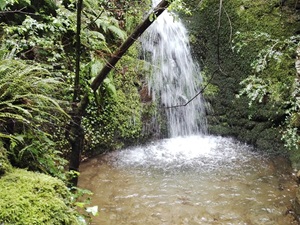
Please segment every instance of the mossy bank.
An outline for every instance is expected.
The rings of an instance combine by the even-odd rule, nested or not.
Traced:
[[[76,224],[80,224],[75,209],[72,207],[71,194],[62,181],[44,174],[36,173],[20,169],[13,169],[2,177],[0,180],[0,220],[1,224],[10,225],[21,225],[44,224],[54,225],[67,224],[71,225]]]
[[[44,224],[55,225],[66,224],[73,225],[80,224],[80,218],[75,208],[73,195],[61,180],[44,174],[13,168],[10,164],[6,156],[6,150],[0,146],[0,217],[0,224],[11,225],[21,225]]]
[[[185,18],[185,22],[189,29],[195,59],[201,64],[203,77],[209,84],[204,93],[206,99],[210,106],[208,112],[209,132],[213,134],[235,137],[240,140],[253,145],[259,149],[270,153],[281,154],[289,153],[296,167],[299,154],[297,153],[298,143],[294,142],[294,146],[288,146],[288,141],[283,138],[288,126],[290,110],[293,106],[295,87],[295,80],[297,76],[295,66],[297,46],[299,42],[298,35],[300,30],[299,21],[299,15],[297,1],[290,0],[284,1],[274,0],[270,1],[260,0],[249,1],[245,0],[234,0],[224,1],[221,9],[219,0],[207,1],[192,1],[186,2],[189,6],[193,6],[193,15]]]

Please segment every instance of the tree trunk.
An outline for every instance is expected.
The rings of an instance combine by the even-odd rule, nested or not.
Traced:
[[[79,73],[80,51],[80,27],[82,0],[78,0],[77,9],[77,31],[76,38],[77,42],[76,51],[77,58],[76,63],[76,75],[74,88],[72,120],[70,124],[70,128],[68,130],[67,136],[72,148],[71,151],[69,169],[71,171],[79,171],[80,160],[84,145],[84,131],[81,125],[82,118],[85,113],[86,109],[88,105],[88,93],[84,93],[84,96],[81,100],[79,104],[77,104],[77,99],[78,101],[80,91],[79,80]],[[147,17],[133,32],[125,41],[113,55],[100,72],[96,77],[90,86],[93,91],[97,90],[103,81],[121,58],[129,48],[141,35],[170,4],[169,0],[162,0],[153,10]],[[71,179],[71,184],[75,186],[77,185],[78,177],[76,176]]]
[[[80,106],[79,101],[81,102],[87,98],[85,98],[80,101],[81,88],[80,85],[80,55],[81,41],[80,37],[81,31],[81,16],[82,10],[83,0],[78,0],[77,5],[77,17],[76,40],[76,65],[74,86],[72,107],[71,120],[67,132],[66,136],[71,146],[71,150],[69,162],[69,171],[78,172],[79,170],[80,161],[81,153],[83,149],[84,145],[84,131],[81,125],[83,115],[87,106],[87,102],[83,110],[78,106]],[[76,186],[78,182],[78,174],[73,174],[70,180],[71,185]]]

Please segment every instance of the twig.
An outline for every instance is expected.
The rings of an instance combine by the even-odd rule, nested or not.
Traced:
[[[8,11],[0,11],[0,15],[3,14],[10,14],[17,13],[21,14],[34,15],[38,15],[36,13],[24,12],[23,10],[27,8],[25,7],[22,8],[18,10]]]
[[[233,42],[232,41],[233,28],[232,25],[230,18],[227,12],[223,6],[224,10],[224,11],[227,17],[230,27],[230,32],[229,43]]]
[[[88,26],[87,24],[83,29],[85,29],[89,27],[89,25],[93,24],[94,23],[100,18],[104,11],[104,8],[95,19],[89,23],[88,22]],[[84,14],[88,17],[85,13]]]

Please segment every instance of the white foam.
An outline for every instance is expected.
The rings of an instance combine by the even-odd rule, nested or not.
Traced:
[[[213,168],[217,167],[220,163],[230,165],[234,162],[239,162],[241,163],[250,159],[255,155],[251,147],[242,143],[238,142],[231,138],[227,138],[215,136],[189,136],[185,137],[180,137],[165,139],[148,144],[149,145],[125,149],[119,152],[114,152],[107,155],[114,158],[114,163],[119,166],[125,166],[138,167],[136,166],[160,168],[165,170],[184,167],[185,168],[198,168],[200,167]]]

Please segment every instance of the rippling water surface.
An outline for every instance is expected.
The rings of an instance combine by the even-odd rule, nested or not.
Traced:
[[[110,153],[100,157],[92,159],[82,164],[79,186],[90,190],[94,192],[91,205],[99,205],[99,216],[95,217],[92,224],[103,225],[119,225],[123,224],[148,225],[158,224],[163,225],[195,224],[208,225],[212,224],[245,225],[282,225],[297,224],[291,215],[287,213],[295,196],[296,185],[291,176],[291,171],[285,159],[266,157],[254,152],[252,148],[231,139],[211,136],[192,136],[168,139],[153,143],[146,146],[138,147]]]

